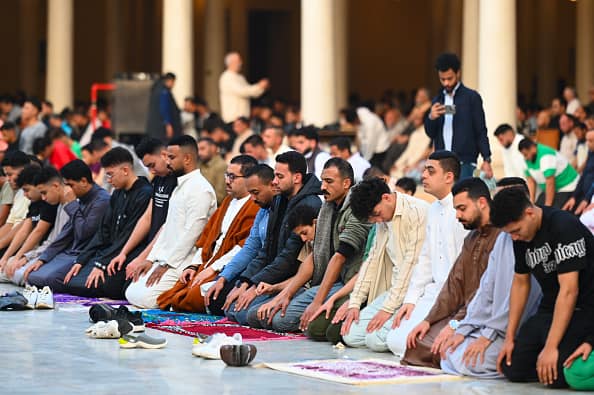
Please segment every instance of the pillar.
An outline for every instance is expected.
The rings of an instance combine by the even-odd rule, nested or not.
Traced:
[[[123,65],[123,57],[125,40],[123,40],[122,25],[123,13],[122,2],[119,0],[106,0],[105,4],[106,10],[106,19],[105,23],[106,27],[105,32],[106,36],[105,49],[106,56],[105,59],[105,81],[107,82],[111,81],[116,73],[125,71]]]
[[[463,0],[463,15],[462,38],[462,53],[461,57],[462,65],[462,79],[465,85],[476,90],[478,86],[478,64],[479,56],[478,52],[479,30],[479,0]]]
[[[73,0],[48,0],[47,50],[46,98],[53,102],[55,110],[59,111],[65,107],[72,106],[73,98]]]
[[[334,54],[334,31],[333,0],[301,0],[301,98],[302,118],[306,124],[313,124],[320,127],[333,122],[337,119],[338,113],[336,95],[336,88]]]
[[[336,93],[336,108],[339,109],[347,106],[348,96],[348,76],[347,45],[347,31],[348,9],[348,0],[334,0],[334,43],[335,53],[334,57],[335,67]]]
[[[177,77],[173,90],[173,94],[179,106],[181,106],[185,97],[194,94],[193,89],[194,85],[193,80],[193,4],[192,0],[168,0],[163,2],[163,33],[162,38],[163,42],[162,53],[162,72],[173,72]]]
[[[500,123],[508,123],[512,125],[516,123],[515,111],[517,90],[516,83],[516,7],[515,0],[480,0],[479,9],[479,64],[478,87],[482,96],[493,160],[493,165],[496,176],[502,176],[503,169],[500,148],[499,144],[493,136],[493,132]]]
[[[576,5],[576,86],[577,92],[582,104],[588,104],[590,100],[588,93],[589,88],[594,85],[594,25],[592,22],[594,19],[594,0],[579,0]]]
[[[224,1],[218,0],[207,0],[204,20],[205,26],[205,41],[204,64],[205,69],[204,74],[204,97],[211,108],[218,111],[220,109],[219,102],[219,92],[218,81],[224,69],[225,43],[224,14]]]

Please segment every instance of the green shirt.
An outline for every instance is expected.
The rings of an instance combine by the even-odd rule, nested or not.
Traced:
[[[553,176],[555,177],[555,189],[557,192],[575,181],[579,176],[576,170],[570,165],[565,157],[557,151],[547,146],[541,144],[537,144],[537,149],[536,160],[533,162],[526,160],[527,169],[526,170],[526,175],[533,178],[541,189],[545,191],[546,185],[546,178]]]

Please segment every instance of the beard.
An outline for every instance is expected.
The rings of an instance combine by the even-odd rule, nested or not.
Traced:
[[[168,166],[168,170],[170,171],[170,174],[176,177],[180,177],[184,175],[185,174],[183,169],[175,169],[170,166]]]
[[[471,221],[462,223],[463,227],[467,230],[474,230],[479,228],[481,223],[481,218],[479,215],[478,217]]]
[[[510,142],[508,143],[503,145],[503,146],[505,149],[509,149],[512,145],[512,142]]]

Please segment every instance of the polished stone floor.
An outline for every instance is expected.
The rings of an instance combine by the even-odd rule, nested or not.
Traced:
[[[192,338],[149,330],[149,334],[168,337],[168,346],[162,350],[120,349],[117,340],[96,340],[87,338],[83,332],[89,325],[86,310],[79,308],[58,309],[51,311],[0,312],[0,394],[238,394],[303,394],[358,393],[380,394],[393,393],[408,394],[531,394],[542,393],[543,388],[536,384],[518,385],[500,381],[463,381],[425,384],[354,386],[325,382],[260,368],[229,368],[220,361],[204,361],[190,354]],[[329,344],[301,341],[286,341],[257,342],[258,354],[254,362],[287,362],[311,359],[336,358],[394,358],[389,354],[377,354],[361,350],[336,351]],[[0,294],[14,288],[4,285],[0,285]],[[549,390],[545,393],[554,394],[561,391]]]

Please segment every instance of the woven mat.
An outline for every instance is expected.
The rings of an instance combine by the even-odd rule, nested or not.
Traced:
[[[142,310],[142,316],[145,323],[158,324],[165,324],[174,325],[187,322],[193,323],[200,322],[202,323],[207,322],[216,322],[222,320],[223,317],[197,313],[184,313],[160,310],[158,309],[150,309],[148,310]]]
[[[374,359],[360,360],[338,359],[330,360],[316,360],[291,363],[266,363],[258,366],[265,367],[275,370],[312,378],[339,383],[354,385],[389,384],[406,383],[420,383],[463,380],[461,377],[444,374],[441,370],[404,366],[394,361]]]
[[[106,304],[112,306],[129,305],[129,302],[125,300],[115,300],[107,298],[94,298],[78,296],[63,294],[54,294],[54,299],[55,303],[62,304],[73,304],[80,305],[88,307],[97,304]]]
[[[182,322],[175,325],[170,325],[166,323],[157,324],[151,323],[147,323],[147,327],[171,333],[179,334],[190,337],[209,336],[219,332],[231,336],[236,333],[241,334],[244,342],[279,340],[301,340],[306,338],[302,334],[280,333],[272,331],[260,329],[255,329],[237,324],[227,323],[228,321],[223,322],[202,322],[198,323],[192,322]]]

